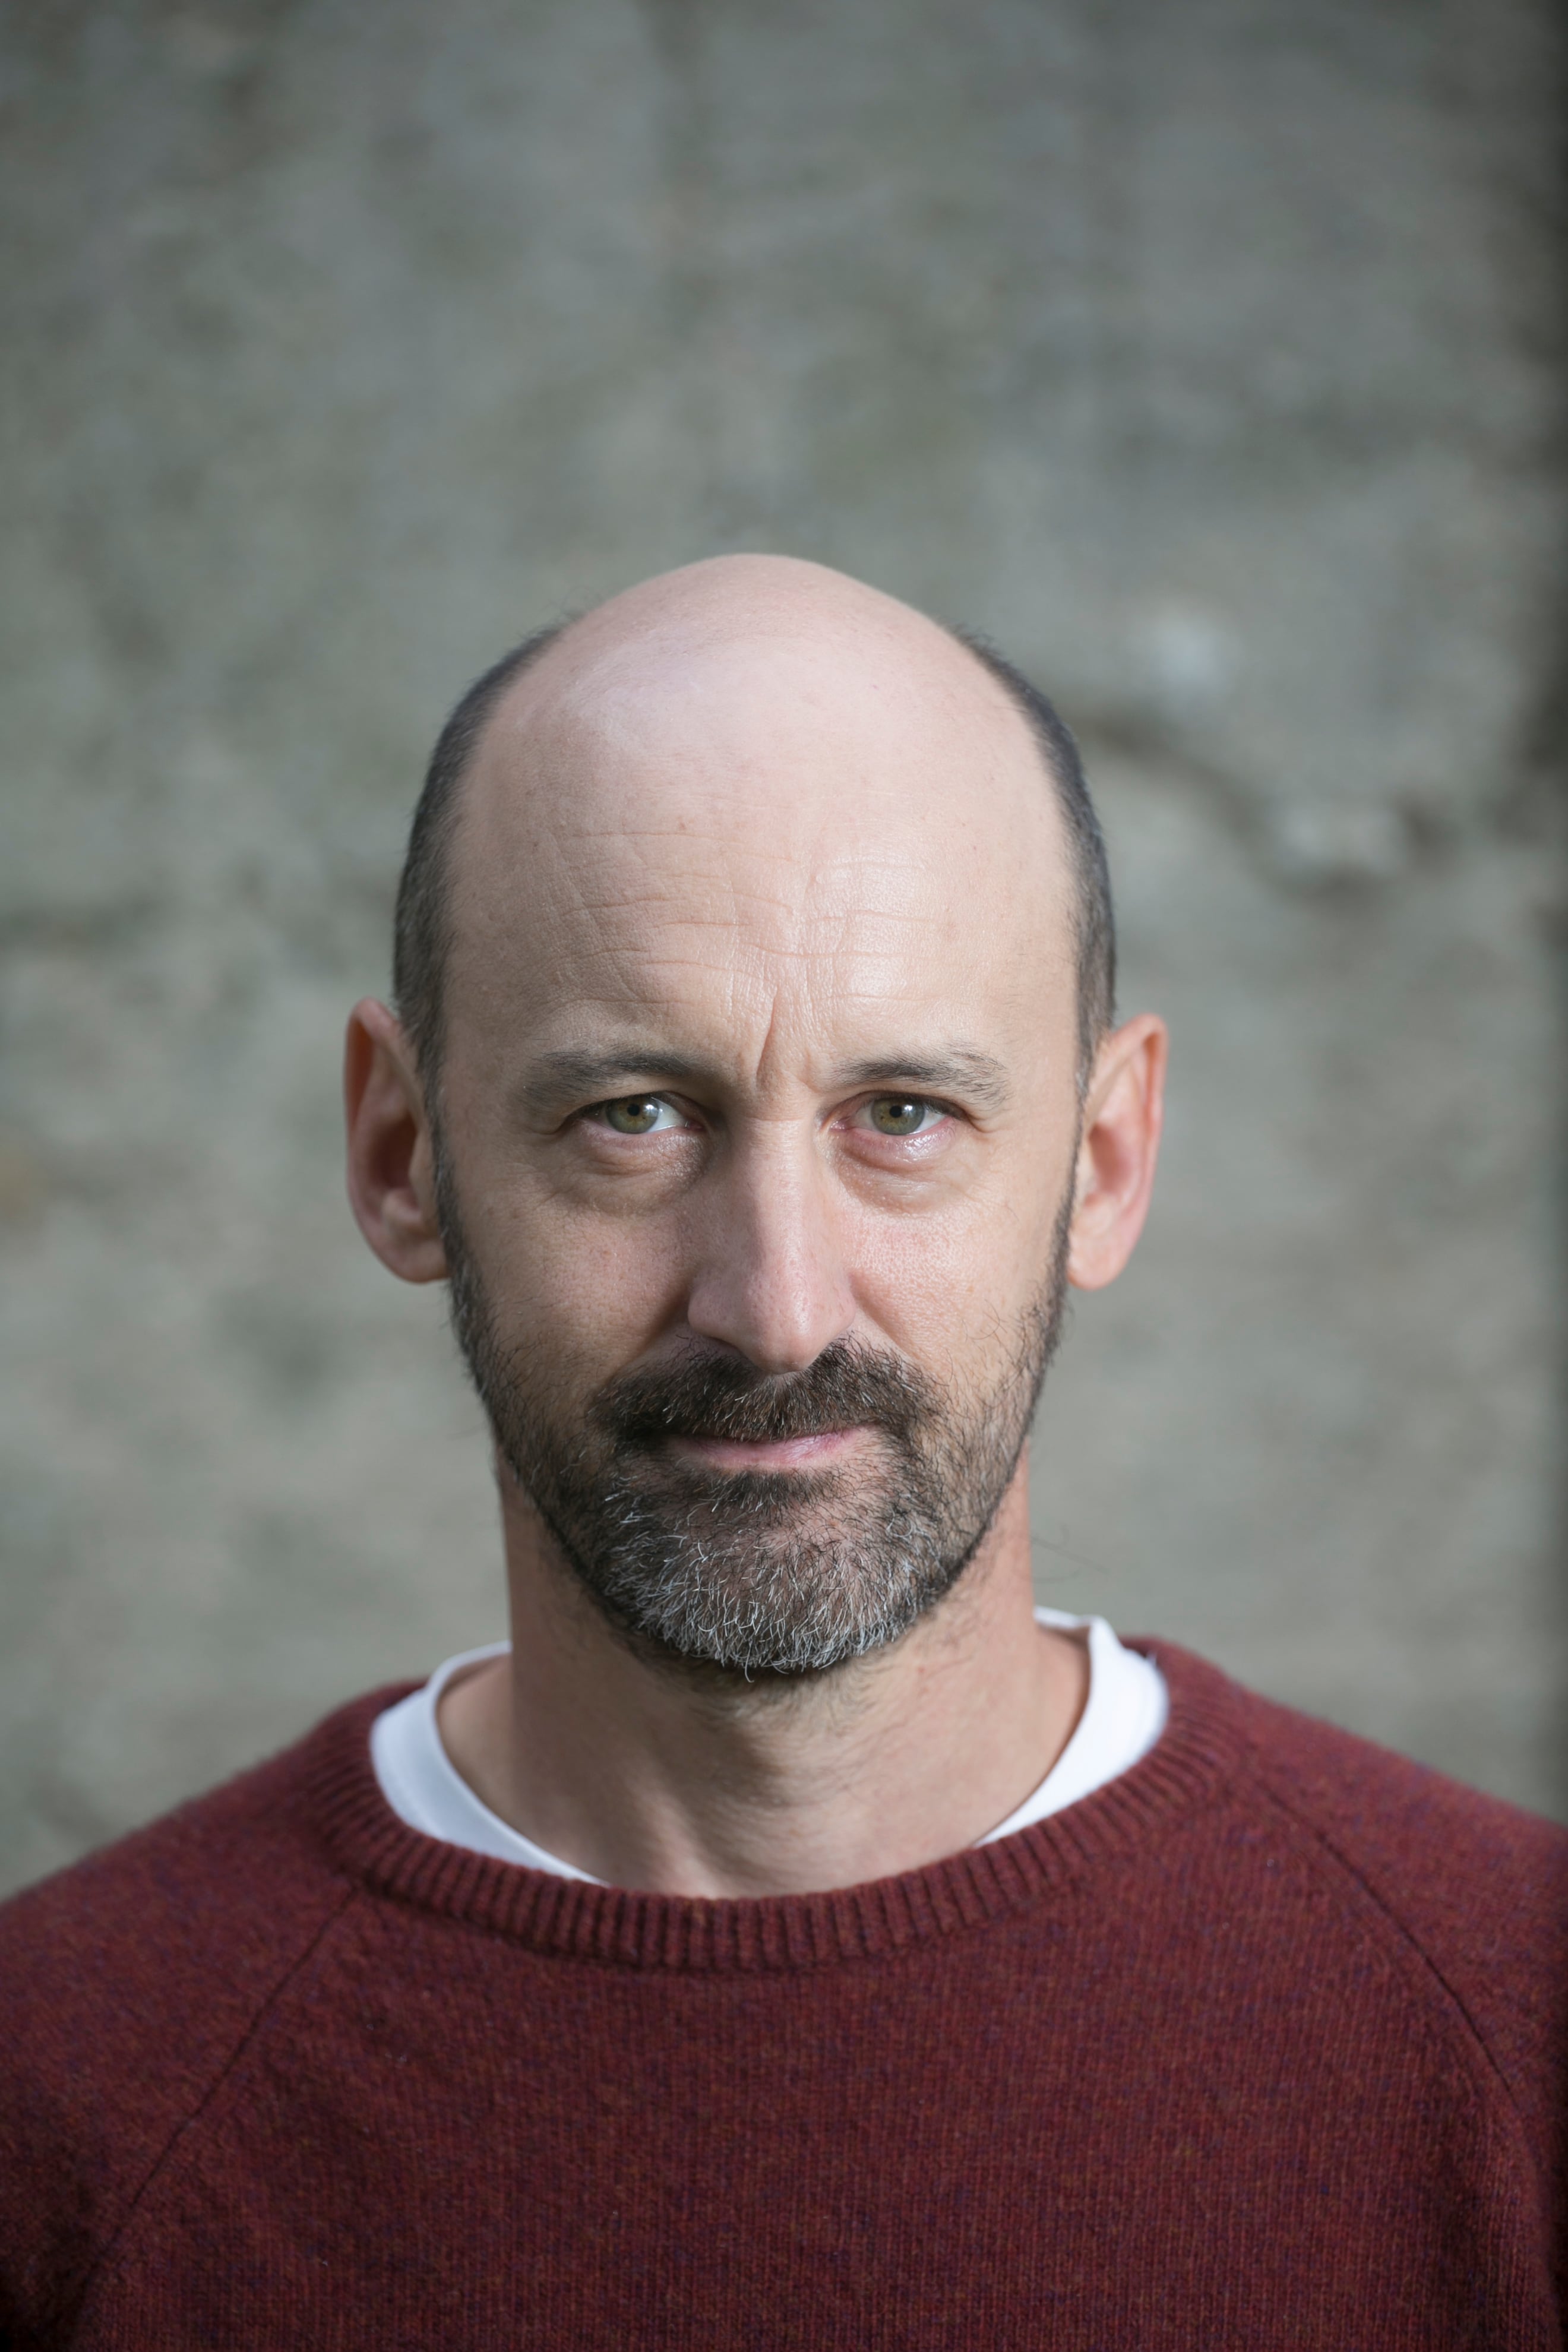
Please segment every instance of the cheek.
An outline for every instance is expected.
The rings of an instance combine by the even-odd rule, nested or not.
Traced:
[[[482,1209],[464,1220],[498,1326],[508,1344],[545,1348],[564,1375],[577,1368],[595,1380],[623,1367],[647,1347],[679,1311],[683,1295],[683,1251],[674,1218],[607,1219],[563,1201],[544,1186],[514,1178],[489,1186]]]
[[[1065,1170],[1047,1185],[1036,1174],[1027,1184],[1000,1181],[942,1213],[929,1217],[851,1219],[843,1235],[846,1258],[862,1313],[895,1347],[932,1369],[984,1366],[1014,1346],[1019,1324],[1037,1303],[1052,1268],[1058,1213],[1069,1174]]]

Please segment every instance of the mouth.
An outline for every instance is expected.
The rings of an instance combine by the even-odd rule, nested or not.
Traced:
[[[786,1473],[794,1471],[817,1471],[835,1466],[856,1451],[870,1433],[863,1428],[850,1427],[774,1440],[751,1441],[703,1435],[679,1435],[665,1441],[675,1458],[707,1469],[738,1473]]]

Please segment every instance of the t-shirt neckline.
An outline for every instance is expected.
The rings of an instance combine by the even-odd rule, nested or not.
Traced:
[[[531,1868],[588,1885],[603,1883],[539,1845],[488,1807],[457,1769],[442,1740],[437,1715],[441,1697],[454,1681],[479,1665],[510,1653],[504,1640],[465,1651],[447,1659],[424,1685],[379,1716],[371,1732],[372,1760],[382,1793],[401,1822],[426,1837],[517,1867]],[[1035,1619],[1042,1627],[1086,1635],[1090,1675],[1085,1706],[1062,1751],[1037,1786],[976,1844],[993,1843],[1079,1801],[1142,1760],[1160,1738],[1169,1711],[1165,1685],[1152,1659],[1123,1647],[1107,1621],[1037,1607]]]

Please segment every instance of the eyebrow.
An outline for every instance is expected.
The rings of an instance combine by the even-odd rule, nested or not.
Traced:
[[[603,1099],[638,1082],[652,1079],[676,1085],[715,1075],[709,1066],[687,1056],[632,1041],[600,1051],[566,1047],[542,1053],[533,1070],[519,1089],[519,1100],[527,1110],[544,1110],[558,1108],[562,1102]]]
[[[604,1099],[637,1084],[654,1081],[676,1086],[719,1079],[720,1074],[711,1064],[629,1040],[601,1051],[567,1047],[544,1052],[518,1091],[522,1108],[538,1113],[558,1108],[563,1102]],[[1005,1066],[998,1058],[976,1047],[956,1045],[939,1055],[880,1055],[840,1067],[834,1083],[848,1087],[900,1086],[961,1094],[986,1110],[1000,1110],[1009,1094]]]
[[[942,1055],[872,1059],[847,1066],[840,1074],[843,1082],[853,1086],[901,1085],[962,1094],[985,1109],[998,1110],[1005,1106],[1009,1093],[1005,1065],[996,1057],[975,1047],[954,1045]]]

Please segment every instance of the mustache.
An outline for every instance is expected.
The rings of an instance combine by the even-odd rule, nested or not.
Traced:
[[[847,1340],[834,1342],[799,1373],[768,1375],[733,1357],[694,1352],[668,1366],[644,1368],[620,1375],[601,1391],[590,1415],[597,1425],[625,1446],[648,1446],[673,1436],[763,1443],[815,1435],[850,1426],[875,1426],[904,1444],[933,1415],[937,1404],[928,1381],[896,1358]]]

